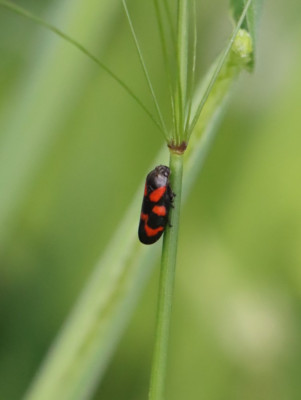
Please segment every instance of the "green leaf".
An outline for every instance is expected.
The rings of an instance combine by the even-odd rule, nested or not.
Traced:
[[[253,46],[253,54],[248,66],[252,68],[254,66],[256,46],[256,40],[258,23],[260,18],[263,0],[253,0],[248,10],[246,17],[243,22],[241,28],[247,31],[251,35]],[[230,0],[230,5],[232,13],[234,19],[234,23],[237,23],[247,0]]]
[[[27,395],[26,399],[77,399],[88,398],[95,388],[109,361],[153,266],[160,247],[143,247],[138,243],[136,235],[137,214],[141,204],[142,187],[140,187],[124,218],[105,252],[100,258],[73,311],[64,326]],[[22,96],[18,95],[14,103],[13,115],[8,116],[4,131],[5,146],[2,146],[2,166],[0,176],[5,184],[0,205],[0,216],[6,221],[12,221],[18,216],[18,209],[25,201],[36,173],[47,154],[47,150],[56,139],[52,124],[58,124],[57,120],[64,122],[65,116],[61,104],[72,105],[74,94],[85,82],[83,64],[85,60],[76,52],[68,52],[60,41],[56,41],[50,46],[45,47],[40,62],[34,61],[33,73],[27,83],[30,89]],[[233,60],[229,58],[206,103],[206,107],[195,127],[195,133],[185,156],[185,166],[183,192],[184,201],[201,169],[216,130],[216,121],[221,109],[221,105],[229,92],[229,88],[240,71],[239,67],[233,67]],[[112,2],[91,2],[87,8],[90,14],[83,32],[89,37],[85,38],[90,47],[99,35],[99,15],[106,15],[107,30],[114,25],[102,8],[107,7],[111,9]],[[76,11],[73,3],[71,8],[76,16],[68,21],[75,31],[81,25],[81,17],[87,17],[80,6]],[[64,70],[56,70],[53,66],[57,57],[63,57],[68,68]],[[54,80],[63,87],[68,88],[59,99],[52,85]],[[197,89],[196,98],[204,97],[203,89],[213,77],[211,73],[205,84]],[[42,112],[36,112],[43,96],[46,92],[47,96]],[[154,164],[161,163],[165,153],[160,153]],[[7,224],[3,224],[3,230],[7,236]],[[69,65],[76,65],[76,69],[70,69]],[[102,29],[100,37],[106,36]],[[52,116],[57,114],[56,121]]]
[[[215,87],[219,88],[220,86],[215,83],[219,80],[223,81],[225,76],[228,77],[238,75],[241,69],[245,68],[250,65],[250,60],[252,60],[253,48],[250,36],[248,32],[240,28],[247,14],[248,9],[252,3],[252,0],[247,0],[226,46],[217,61],[214,72],[212,73],[206,89],[202,94],[201,99],[199,96],[199,90],[196,94],[194,101],[193,101],[197,106],[192,114],[192,119],[189,126],[188,138],[190,136],[196,125],[203,109],[212,91],[216,90]]]
[[[137,240],[137,212],[140,208],[144,182],[141,182],[139,189],[105,252],[100,258],[73,310],[63,327],[25,397],[26,400],[81,399],[90,397],[103,374],[123,332],[155,263],[159,255],[160,245],[148,246],[142,246]],[[229,73],[216,81],[215,89],[210,94],[204,110],[196,126],[192,140],[184,155],[184,174],[182,198],[184,203],[192,187],[204,164],[205,159],[212,144],[225,99],[241,68],[235,68],[233,73]],[[214,64],[205,79],[204,84],[197,89],[197,97],[203,97],[207,85],[216,69]],[[151,165],[156,165],[165,161],[167,153],[165,145]],[[224,66],[226,72],[233,69],[231,56]]]

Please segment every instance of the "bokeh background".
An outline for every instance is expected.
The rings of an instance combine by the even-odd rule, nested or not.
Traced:
[[[227,105],[215,142],[194,188],[182,210],[167,392],[169,399],[244,400],[300,400],[301,344],[301,245],[301,105],[300,0],[283,1],[265,1],[259,33],[255,74],[241,76]],[[122,89],[78,51],[48,31],[0,7],[0,399],[15,400],[22,396],[99,256],[105,248],[162,143],[163,139],[152,123]],[[23,0],[18,3],[52,22],[79,40],[100,57],[131,86],[151,108],[151,102],[120,2],[116,0],[33,1]],[[156,268],[94,399],[111,400],[139,400],[147,397],[154,332],[158,276]],[[201,77],[224,45],[231,30],[227,1],[198,1],[198,73]],[[165,80],[152,3],[135,0],[129,3],[136,29],[163,108],[166,100]]]

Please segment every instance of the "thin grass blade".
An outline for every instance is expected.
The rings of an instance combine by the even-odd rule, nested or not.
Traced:
[[[164,132],[163,128],[160,125],[152,114],[138,97],[123,80],[116,75],[113,71],[94,55],[84,46],[76,40],[65,33],[56,27],[41,18],[36,16],[25,9],[10,2],[4,0],[0,0],[0,5],[10,10],[43,26],[57,35],[75,47],[93,61],[124,89],[136,102],[151,119],[159,129],[159,130]]]
[[[139,243],[137,237],[137,226],[144,181],[140,187],[124,218],[106,251],[97,264],[82,294],[50,351],[26,396],[25,400],[52,400],[57,397],[66,400],[78,400],[84,398],[90,398],[105,371],[109,361],[127,323],[143,288],[159,255],[160,245],[144,246]],[[228,74],[227,82],[221,81],[216,83],[222,85],[219,91],[212,92],[208,100],[208,107],[201,117],[196,127],[192,141],[184,156],[184,167],[183,202],[187,197],[197,176],[200,172],[215,135],[217,123],[221,114],[222,105],[232,84],[241,70],[236,70],[234,75]],[[166,161],[168,154],[165,146],[154,161],[153,166]],[[215,70],[213,68],[204,85],[198,89],[202,95]],[[230,59],[228,68],[232,70]]]
[[[178,139],[179,145],[184,139],[184,131],[185,115],[187,95],[187,76],[188,54],[188,5],[187,0],[178,0],[177,32],[177,65],[178,69],[177,74],[177,97],[176,102],[177,106],[176,110],[177,110],[178,129],[177,130],[179,135]]]
[[[250,68],[254,67],[256,51],[256,44],[257,40],[256,35],[258,29],[257,29],[259,22],[261,14],[261,10],[263,5],[263,0],[253,0],[253,1],[249,8],[244,21],[243,22],[241,27],[251,34],[252,39],[254,51],[249,64]],[[230,0],[230,5],[235,24],[238,21],[240,16],[242,12],[246,2],[246,0]]]
[[[196,4],[195,0],[193,0],[191,9],[192,21],[192,47],[191,64],[191,68],[187,96],[187,113],[185,121],[184,135],[186,140],[187,140],[189,124],[191,113],[193,98],[193,94],[195,82],[196,64],[197,42],[197,31]]]
[[[166,32],[163,14],[161,10],[161,4],[158,0],[154,0],[154,4],[158,25],[161,44],[163,57],[167,78],[171,109],[172,121],[173,132],[175,132],[176,123],[175,100],[175,83],[174,83],[172,66],[175,62],[176,46],[176,41],[174,29],[172,21],[171,13],[166,0],[164,1],[165,9],[167,16],[170,28],[170,40],[168,41],[168,36]],[[168,42],[172,42],[171,43],[171,51],[168,47]]]
[[[209,83],[206,91],[195,113],[189,126],[188,139],[191,134],[195,126],[205,104],[223,66],[230,52],[232,46],[242,24],[245,18],[247,12],[252,0],[248,0],[245,5],[238,21],[229,40],[227,45],[225,49],[222,53],[217,64],[216,69]]]
[[[138,53],[140,62],[147,82],[150,92],[156,108],[157,113],[159,117],[161,128],[161,129],[165,134],[165,135],[168,140],[168,133],[160,107],[151,81],[141,49],[139,44],[138,39],[133,26],[132,20],[129,13],[127,5],[125,0],[122,0],[123,5],[127,18],[130,28],[135,45]]]
[[[25,202],[44,162],[57,139],[61,128],[78,100],[78,95],[84,91],[87,84],[87,67],[88,59],[61,40],[45,31],[38,31],[39,41],[23,72],[23,80],[17,83],[14,89],[6,100],[6,106],[0,118],[1,139],[0,137],[0,185],[1,189],[0,204],[0,240],[1,248],[8,239],[13,231],[15,223],[19,215],[20,209]],[[67,30],[71,32],[78,31],[78,27],[85,27],[81,33],[82,40],[92,48],[105,48],[110,42],[112,30],[119,11],[119,6],[109,0],[104,0],[100,3],[93,0],[78,0],[72,4],[67,0],[48,10],[49,18],[55,19],[58,24],[63,23]],[[63,66],[58,69],[57,64],[60,59],[64,60]],[[60,91],[63,86],[64,92]]]

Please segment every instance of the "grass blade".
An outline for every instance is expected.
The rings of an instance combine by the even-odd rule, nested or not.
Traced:
[[[182,142],[184,130],[185,116],[186,101],[187,91],[187,75],[188,53],[188,9],[187,0],[178,0],[177,32],[177,103],[177,116],[178,126],[177,130],[178,134],[178,146]]]
[[[158,102],[157,98],[155,94],[154,90],[144,59],[138,40],[135,32],[129,12],[125,0],[122,0],[123,5],[127,18],[134,41],[139,57],[140,62],[147,82],[149,89],[155,105],[160,122],[161,126],[161,130],[165,133],[166,138],[168,138],[168,133]]]
[[[259,21],[261,13],[262,6],[263,4],[263,0],[253,0],[253,1],[249,8],[245,19],[242,24],[242,28],[248,32],[249,32],[252,38],[253,46],[254,51],[249,64],[251,68],[254,66],[254,61],[256,50],[256,36],[257,28]],[[245,4],[245,0],[230,0],[230,4],[233,16],[235,22],[238,22],[240,16],[243,10]]]
[[[175,101],[175,95],[174,97],[175,87],[173,77],[172,65],[173,63],[169,54],[167,42],[167,37],[164,30],[164,25],[163,16],[161,10],[160,4],[158,0],[154,0],[154,5],[158,24],[160,39],[162,47],[163,58],[168,82],[168,87],[171,104],[172,126],[175,131],[176,124]],[[172,49],[172,53],[175,53],[176,44],[174,43],[176,42],[174,30],[171,17],[170,11],[168,7],[167,1],[165,0],[164,3],[170,26],[171,39]]]
[[[130,207],[105,253],[100,259],[74,309],[50,351],[26,396],[25,400],[52,400],[57,397],[66,400],[77,400],[91,396],[109,361],[147,279],[159,254],[160,246],[142,246],[137,240],[137,226],[144,181],[140,187]],[[220,89],[210,93],[208,100],[208,106],[198,122],[190,145],[184,155],[184,165],[183,202],[187,197],[189,192],[202,167],[216,131],[216,126],[221,109],[221,105],[226,97],[232,84],[242,68],[236,70],[234,75],[227,74],[227,82],[221,80],[216,82]],[[155,166],[167,156],[165,146],[154,161]],[[201,96],[211,78],[212,72],[206,79],[205,84],[198,89]],[[225,66],[232,70],[230,60]]]
[[[2,247],[4,242],[8,240],[13,230],[21,208],[29,195],[33,184],[39,173],[40,169],[56,141],[61,128],[78,100],[79,93],[83,93],[87,84],[87,59],[79,52],[75,51],[62,40],[58,40],[54,35],[45,34],[34,54],[28,60],[28,64],[23,73],[23,79],[16,86],[10,97],[7,98],[7,108],[8,112],[4,111],[0,119],[1,138],[0,153],[0,184],[1,188],[0,205],[0,242]],[[58,20],[64,21],[66,28],[71,31],[77,31],[79,25],[87,27],[81,32],[82,40],[92,47],[104,48],[108,45],[111,34],[111,28],[117,16],[119,6],[107,0],[97,3],[92,0],[80,0],[72,4],[68,0],[60,2],[59,7],[54,10]],[[63,66],[58,70],[57,65],[59,59],[65,60]],[[49,11],[53,17],[53,9]],[[60,91],[63,86],[64,92]]]
[[[227,45],[220,58],[216,67],[216,69],[210,81],[202,99],[199,104],[197,109],[189,126],[188,138],[190,136],[195,126],[205,104],[222,68],[230,52],[235,39],[244,20],[247,12],[252,0],[248,0],[245,5],[243,10],[232,34]]]
[[[172,15],[168,2],[168,0],[164,0],[163,3],[163,4],[167,18],[168,23],[170,30],[171,39],[173,47],[173,50],[175,50],[176,46],[176,37],[174,25]],[[158,3],[157,0],[156,3]]]
[[[193,94],[195,82],[196,63],[197,43],[197,31],[196,4],[195,0],[193,0],[193,5],[191,10],[192,12],[193,39],[191,40],[193,41],[192,46],[192,55],[191,68],[190,77],[187,96],[188,100],[188,108],[185,123],[185,127],[184,129],[185,137],[187,133],[188,135],[188,130],[191,113],[193,97]],[[186,139],[187,142],[187,136],[185,139]]]
[[[43,26],[57,35],[75,47],[93,61],[124,89],[136,102],[144,111],[151,119],[159,129],[161,131],[163,130],[153,115],[123,80],[120,78],[108,67],[80,43],[62,31],[46,21],[38,17],[24,9],[8,1],[0,0],[0,5],[10,10]]]

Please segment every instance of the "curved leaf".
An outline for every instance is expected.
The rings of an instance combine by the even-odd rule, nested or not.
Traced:
[[[258,23],[260,18],[262,5],[264,0],[253,0],[247,12],[246,18],[243,22],[242,27],[245,30],[251,35],[253,47],[253,54],[251,59],[249,63],[249,67],[253,69],[255,58],[256,44],[256,40]],[[230,6],[235,24],[238,21],[247,0],[230,0]]]

